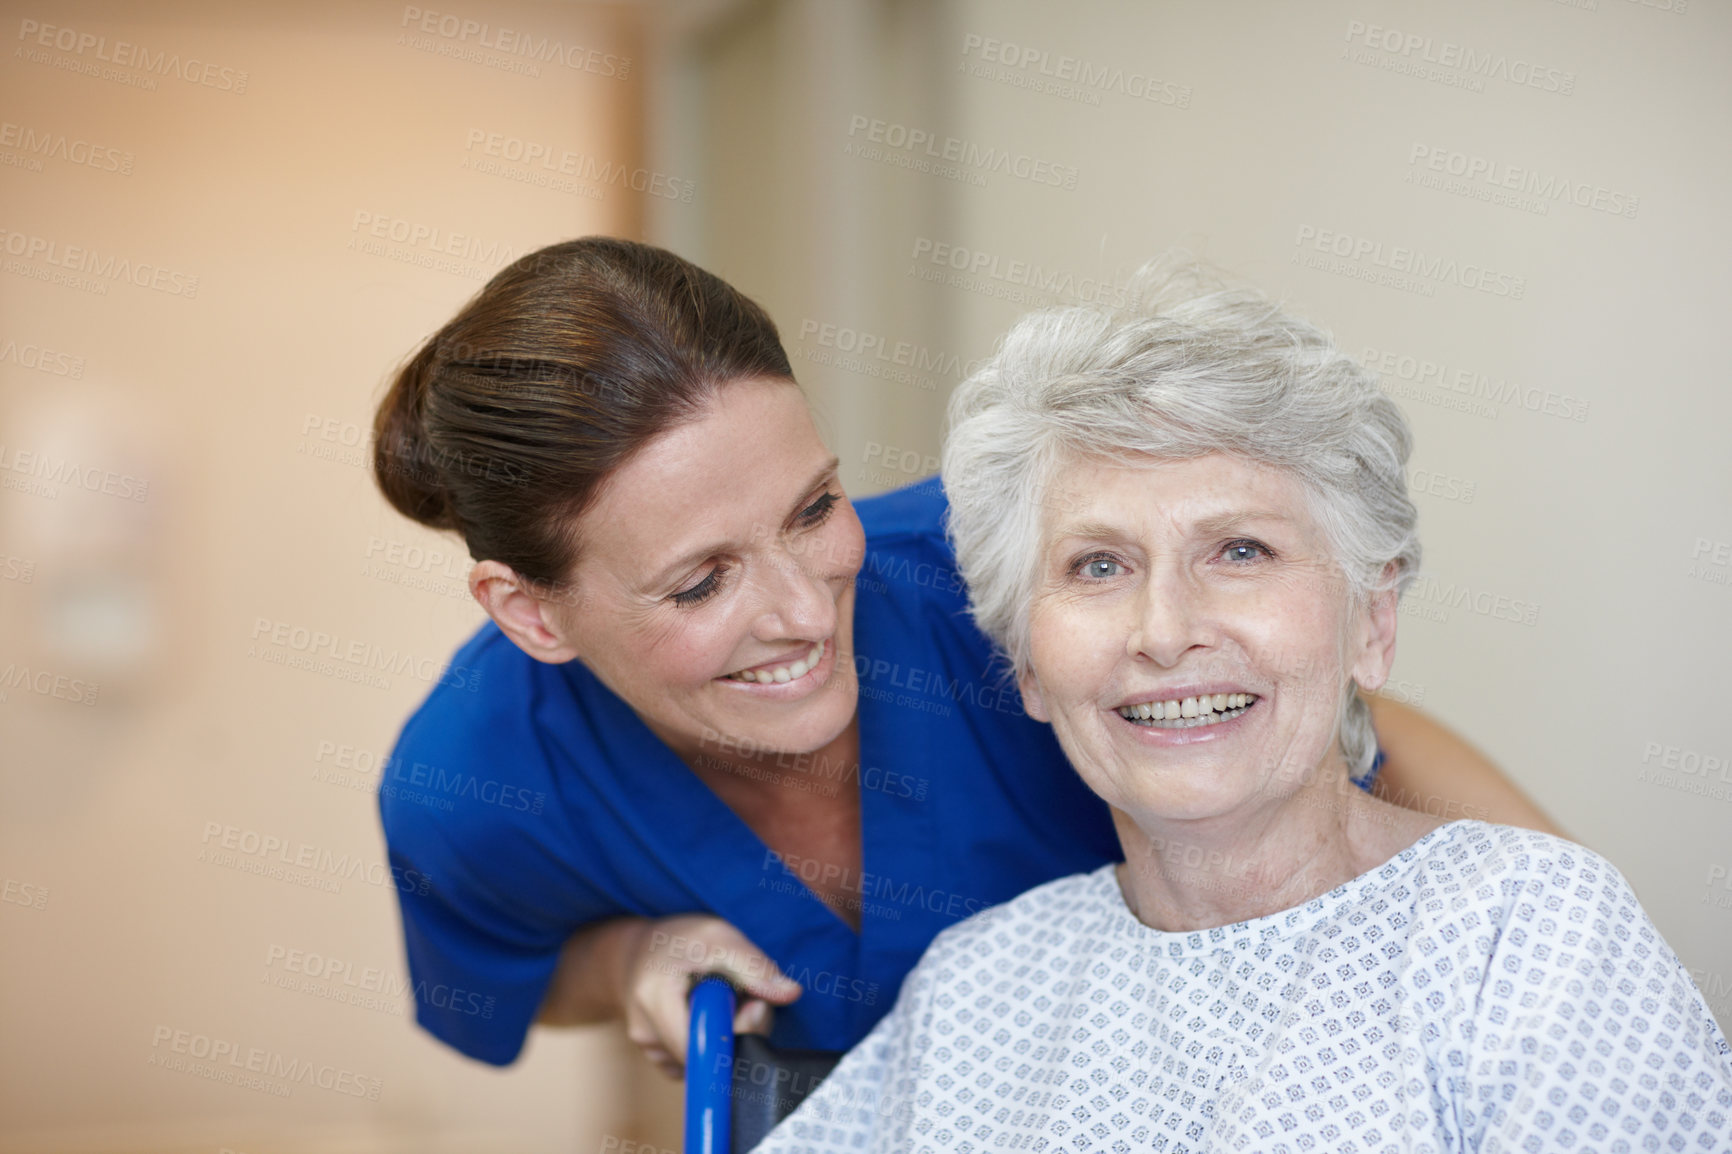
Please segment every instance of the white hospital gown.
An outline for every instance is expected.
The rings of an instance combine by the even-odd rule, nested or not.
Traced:
[[[1123,901],[1111,866],[1046,884],[941,933],[908,978],[894,1008],[812,1096],[758,1147],[759,1154],[1023,1150],[1200,1152],[1587,1151],[1732,1152],[1732,1053],[1701,995],[1618,871],[1596,853],[1548,834],[1461,820],[1434,830],[1385,864],[1297,908],[1204,932],[1161,932],[1138,923]]]

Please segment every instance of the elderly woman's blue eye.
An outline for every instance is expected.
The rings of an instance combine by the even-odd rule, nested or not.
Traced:
[[[1234,542],[1226,547],[1224,554],[1229,560],[1238,561],[1251,561],[1268,554],[1265,547],[1255,542]]]
[[[1117,575],[1119,563],[1111,558],[1098,557],[1084,560],[1078,565],[1078,571],[1085,577],[1097,579],[1109,578]]]

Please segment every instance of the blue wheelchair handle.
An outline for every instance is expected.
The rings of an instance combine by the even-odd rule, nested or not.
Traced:
[[[701,980],[690,994],[690,1019],[686,1059],[685,1154],[730,1154],[732,1072],[734,1047],[735,992],[726,979],[712,975]]]

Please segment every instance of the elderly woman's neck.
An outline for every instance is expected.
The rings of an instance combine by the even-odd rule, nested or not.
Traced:
[[[1112,811],[1126,861],[1117,874],[1126,903],[1141,922],[1158,930],[1182,932],[1228,925],[1295,907],[1379,866],[1441,824],[1438,819],[1378,801],[1348,781],[1344,770],[1338,773],[1319,773],[1293,793],[1277,799],[1253,800],[1239,810],[1212,818],[1180,820]]]

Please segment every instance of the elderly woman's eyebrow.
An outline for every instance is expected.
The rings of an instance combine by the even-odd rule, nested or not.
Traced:
[[[1241,509],[1209,515],[1190,522],[1187,527],[1190,533],[1201,536],[1210,536],[1229,533],[1254,525],[1275,522],[1290,524],[1293,518],[1287,513],[1272,509]],[[1053,534],[1053,540],[1082,539],[1095,540],[1121,538],[1131,535],[1132,530],[1124,524],[1097,520],[1086,520],[1059,524]]]
[[[1192,524],[1192,531],[1204,535],[1212,535],[1230,533],[1258,523],[1279,522],[1285,524],[1291,523],[1293,519],[1288,513],[1271,509],[1251,509],[1219,514],[1198,520]]]
[[[1053,534],[1053,540],[1058,541],[1075,538],[1092,539],[1103,539],[1122,538],[1129,533],[1124,525],[1117,525],[1103,521],[1089,520],[1090,521],[1068,522],[1057,526]]]

